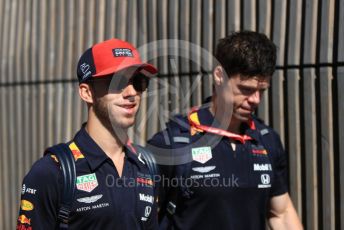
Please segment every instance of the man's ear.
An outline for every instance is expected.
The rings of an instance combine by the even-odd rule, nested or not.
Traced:
[[[82,100],[89,104],[92,104],[94,101],[93,97],[93,93],[94,93],[90,85],[86,83],[83,83],[79,84],[79,94]]]
[[[214,82],[215,86],[219,86],[222,85],[225,80],[226,75],[223,68],[219,65],[215,67],[213,73]]]

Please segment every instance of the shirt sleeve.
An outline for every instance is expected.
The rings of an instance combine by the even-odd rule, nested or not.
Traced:
[[[270,194],[271,197],[281,195],[288,192],[287,175],[288,175],[287,156],[282,144],[279,136],[276,132],[272,131],[273,137],[273,141],[275,149],[275,153],[273,155],[273,160],[274,180]]]
[[[167,202],[166,198],[169,190],[168,184],[166,179],[171,178],[173,174],[174,166],[165,163],[166,161],[170,163],[173,159],[171,146],[166,130],[163,131],[159,132],[153,136],[149,141],[148,139],[147,147],[154,155],[157,161],[159,168],[160,180],[158,184],[157,183],[158,189],[158,204],[157,202],[158,210],[158,219],[160,223],[165,216],[165,213]]]
[[[35,230],[44,229],[55,229],[57,221],[57,210],[60,200],[61,177],[62,177],[58,164],[53,159],[51,155],[46,155],[35,163],[24,179],[22,186],[20,207],[19,214],[17,221],[17,229],[30,229],[30,227]]]

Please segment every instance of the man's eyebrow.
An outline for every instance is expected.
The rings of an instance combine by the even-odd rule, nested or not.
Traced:
[[[237,86],[244,88],[250,88],[255,89],[259,87],[259,85],[252,85],[240,84]]]

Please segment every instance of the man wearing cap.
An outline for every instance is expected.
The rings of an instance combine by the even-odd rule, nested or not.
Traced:
[[[141,61],[137,50],[129,43],[116,39],[112,39],[96,44],[87,50],[80,58],[77,69],[77,74],[79,82],[79,96],[87,104],[88,114],[88,119],[71,141],[67,143],[74,156],[76,171],[76,192],[69,218],[68,225],[69,229],[157,229],[157,215],[154,185],[151,174],[145,162],[130,142],[127,135],[128,128],[134,124],[136,113],[139,107],[142,92],[146,90],[149,82],[149,77],[157,73],[157,68]],[[62,174],[58,160],[52,152],[51,154],[47,154],[36,162],[25,177],[23,183],[20,210],[17,222],[17,229],[54,229],[60,226],[58,222],[58,211],[61,204],[61,194],[63,193]]]
[[[213,73],[214,94],[201,107],[192,109],[187,116],[176,116],[167,123],[167,129],[153,136],[149,142],[149,146],[159,160],[163,177],[160,198],[161,205],[159,214],[162,228],[183,229],[204,229],[249,230],[266,229],[266,218],[271,229],[302,229],[301,224],[288,193],[286,157],[278,134],[253,115],[260,102],[262,95],[268,88],[275,68],[276,56],[276,46],[264,35],[256,32],[242,31],[231,35],[220,40],[217,46],[215,56],[217,60]]]

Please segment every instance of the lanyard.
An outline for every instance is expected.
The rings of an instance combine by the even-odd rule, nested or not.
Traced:
[[[252,140],[252,137],[249,136],[245,134],[246,135],[241,135],[237,134],[221,129],[209,126],[207,126],[200,124],[197,113],[198,112],[198,108],[196,107],[192,109],[191,110],[188,116],[188,119],[191,127],[193,127],[198,130],[203,131],[214,134],[224,136],[230,138],[234,140],[237,140],[244,144],[247,140]],[[250,120],[250,127],[251,129],[255,129],[254,121]]]

